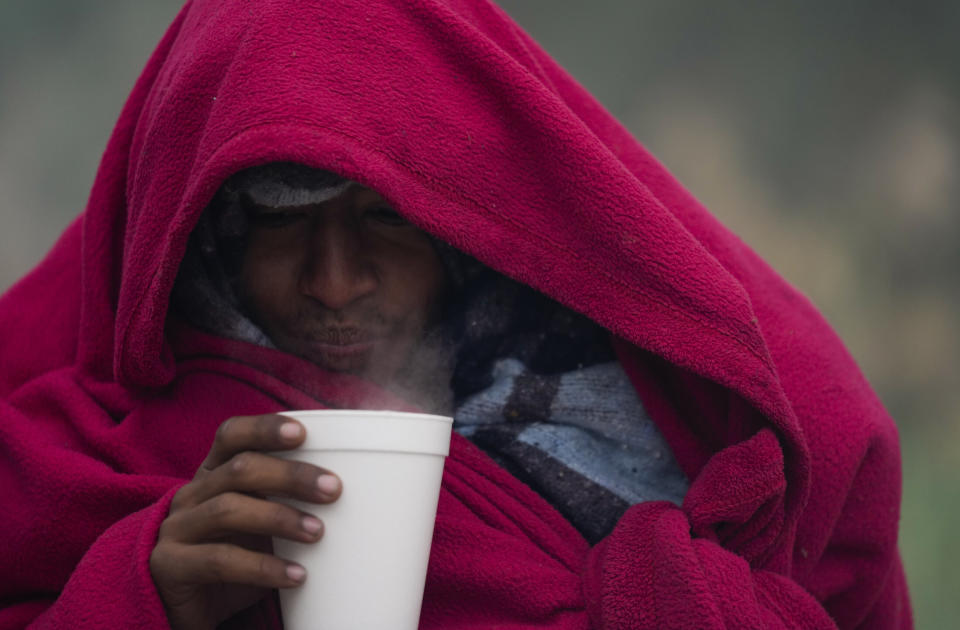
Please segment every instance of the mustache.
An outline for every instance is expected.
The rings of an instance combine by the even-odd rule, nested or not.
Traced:
[[[313,329],[303,335],[304,340],[311,342],[331,345],[344,346],[369,342],[382,335],[382,331],[376,329],[348,324],[346,325],[331,325]]]
[[[388,334],[393,324],[387,316],[377,308],[366,308],[347,311],[331,311],[326,309],[304,308],[299,310],[292,327],[287,330],[296,337],[308,342],[333,345],[349,345],[368,342]]]

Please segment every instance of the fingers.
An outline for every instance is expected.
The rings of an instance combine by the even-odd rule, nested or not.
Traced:
[[[181,584],[242,584],[264,588],[290,588],[300,585],[306,577],[306,570],[298,564],[286,561],[271,555],[253,551],[234,545],[223,543],[198,545],[167,543],[162,553],[154,553],[151,559],[151,572],[159,573]]]
[[[253,534],[279,537],[306,543],[316,542],[322,535],[324,525],[316,517],[282,504],[232,492],[228,492],[216,496],[195,507],[173,514],[163,525],[163,534],[178,542],[189,543],[198,543],[237,533]]]
[[[204,476],[201,480],[192,482],[183,488],[186,496],[181,497],[178,505],[197,505],[223,492],[232,492],[287,497],[315,503],[330,503],[338,498],[342,487],[339,479],[327,470],[307,463],[294,460],[286,460],[252,451],[243,451]]]
[[[287,497],[312,503],[327,503],[337,499],[341,489],[340,479],[323,469],[303,462],[280,459],[263,452],[291,450],[302,444],[306,436],[305,428],[297,421],[277,415],[231,417],[218,428],[213,445],[193,480],[180,488],[173,498],[168,515],[161,525],[158,540],[151,554],[150,569],[167,609],[180,611],[185,619],[197,619],[198,605],[207,610],[215,599],[203,585],[218,584],[228,589],[230,601],[239,601],[237,587],[258,589],[289,588],[302,584],[306,571],[300,565],[283,560],[269,553],[269,537],[279,537],[305,543],[316,542],[323,534],[323,524],[316,518],[292,507],[262,498],[267,495]]]
[[[219,426],[211,449],[201,467],[210,471],[223,464],[239,453],[245,451],[278,451],[292,449],[300,445],[305,437],[305,431],[302,425],[295,420],[275,414],[256,416],[236,416],[225,421]]]

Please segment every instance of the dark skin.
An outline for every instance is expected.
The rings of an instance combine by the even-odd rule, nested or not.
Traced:
[[[301,566],[270,554],[268,537],[275,536],[305,543],[316,542],[322,536],[323,524],[311,515],[263,497],[283,496],[320,504],[336,501],[341,491],[340,479],[323,469],[302,462],[282,460],[264,453],[297,448],[306,437],[301,423],[279,415],[234,417],[221,424],[209,453],[191,482],[182,487],[175,495],[150,558],[150,569],[172,628],[179,630],[207,630],[260,600],[270,589],[298,587],[306,578]]]
[[[404,367],[433,316],[445,281],[443,268],[428,237],[391,209],[376,191],[354,184],[344,194],[320,204],[281,208],[251,207],[250,230],[241,275],[241,299],[248,314],[281,350],[306,358],[327,371],[354,373],[384,386]],[[322,505],[337,500],[343,485],[335,474],[307,463],[283,460],[266,453],[294,449],[306,438],[302,424],[279,415],[232,417],[220,425],[211,449],[192,480],[176,492],[150,558],[150,570],[173,630],[209,630],[263,598],[272,589],[297,587],[307,579],[303,567],[271,554],[270,536],[306,543],[316,542],[323,535],[323,525],[316,517],[265,497],[284,497]]]

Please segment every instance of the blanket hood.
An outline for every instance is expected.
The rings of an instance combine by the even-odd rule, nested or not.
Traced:
[[[318,3],[295,0],[198,0],[187,3],[161,42],[129,98],[104,156],[83,222],[82,315],[77,361],[90,374],[134,388],[159,388],[172,380],[176,366],[164,329],[171,290],[193,226],[222,181],[239,169],[274,161],[292,161],[331,170],[379,191],[413,223],[493,268],[548,295],[609,329],[628,352],[640,349],[735,393],[772,423],[786,446],[786,464],[800,499],[805,491],[805,446],[754,309],[749,283],[792,294],[788,287],[699,205],[629,133],[498,8],[485,0],[328,0]],[[682,465],[692,473],[710,456],[706,449],[694,459],[677,453]]]
[[[242,168],[286,160],[336,172],[380,192],[397,210],[430,234],[597,322],[611,332],[621,363],[692,484],[682,506],[652,502],[635,505],[610,537],[593,549],[541,498],[454,435],[434,547],[437,571],[427,598],[461,611],[465,593],[498,593],[476,599],[478,615],[501,612],[502,570],[527,557],[533,584],[543,584],[544,557],[567,557],[564,596],[542,616],[578,609],[571,627],[584,628],[583,606],[623,618],[608,628],[654,627],[636,620],[688,586],[669,590],[676,575],[717,582],[701,596],[677,599],[671,611],[694,615],[744,607],[740,596],[783,598],[768,608],[787,615],[796,604],[823,622],[822,604],[847,627],[906,601],[896,551],[900,479],[896,429],[842,345],[815,309],[704,209],[629,133],[500,10],[486,0],[195,0],[187,3],[158,46],[127,102],[105,152],[86,210],[37,269],[0,298],[0,391],[4,406],[5,488],[20,488],[10,479],[49,480],[63,492],[49,492],[34,516],[35,492],[18,499],[17,546],[46,549],[50,561],[29,564],[44,592],[60,590],[81,555],[105,529],[149,515],[141,551],[146,554],[167,506],[157,497],[192,472],[223,413],[250,413],[249,399],[273,411],[322,399],[276,393],[304,374],[303,360],[281,376],[262,377],[252,345],[226,357],[208,336],[188,377],[167,316],[171,292],[190,234],[221,182]],[[58,553],[35,523],[56,523],[63,497],[84,501],[84,529]],[[521,537],[505,504],[537,526]],[[479,565],[492,567],[478,588],[469,571]],[[630,606],[602,604],[622,587]],[[94,574],[84,585],[124,583]],[[534,593],[526,587],[511,589],[510,598]],[[461,627],[441,617],[431,627]],[[714,627],[698,620],[677,627]],[[140,576],[152,591],[144,560]],[[49,565],[61,572],[48,581]]]
[[[335,171],[378,190],[415,224],[500,271],[585,314],[629,342],[728,386],[746,373],[749,389],[766,392],[765,411],[776,397],[776,375],[748,295],[735,270],[718,258],[741,248],[626,131],[498,9],[486,1],[445,0],[301,3],[290,0],[197,2],[188,3],[163,40],[133,92],[103,160],[85,219],[84,283],[103,289],[84,302],[84,328],[110,329],[113,334],[81,343],[80,359],[94,371],[110,370],[122,384],[159,387],[173,374],[162,330],[170,292],[191,228],[221,182],[236,170],[271,161],[295,161]]]
[[[187,3],[162,40],[130,96],[104,156],[83,221],[81,334],[76,362],[95,379],[146,389],[163,386],[175,377],[175,358],[164,332],[170,294],[192,227],[223,180],[240,169],[273,161],[293,161],[336,172],[377,190],[416,225],[499,271],[590,317],[623,342],[620,354],[647,352],[682,372],[716,384],[756,410],[759,420],[737,435],[721,425],[712,427],[713,443],[703,439],[675,454],[691,478],[715,451],[771,423],[783,447],[785,472],[791,481],[787,513],[801,508],[807,492],[808,463],[805,443],[755,312],[756,289],[806,304],[735,237],[722,227],[620,124],[497,7],[485,0],[329,0],[319,3],[290,0],[197,0]],[[676,428],[661,427],[674,445],[694,434],[678,419]]]

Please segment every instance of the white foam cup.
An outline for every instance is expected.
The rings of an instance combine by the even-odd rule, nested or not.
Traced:
[[[285,630],[417,630],[444,462],[449,450],[452,417],[387,411],[343,410],[312,410],[282,412],[306,426],[306,441],[296,450],[272,453],[276,456],[307,462],[329,470],[341,478],[344,489],[338,501],[325,505],[284,500],[290,504],[323,520],[324,534],[320,541],[308,545],[274,537],[274,554],[305,566],[308,576],[303,586],[279,590]]]

